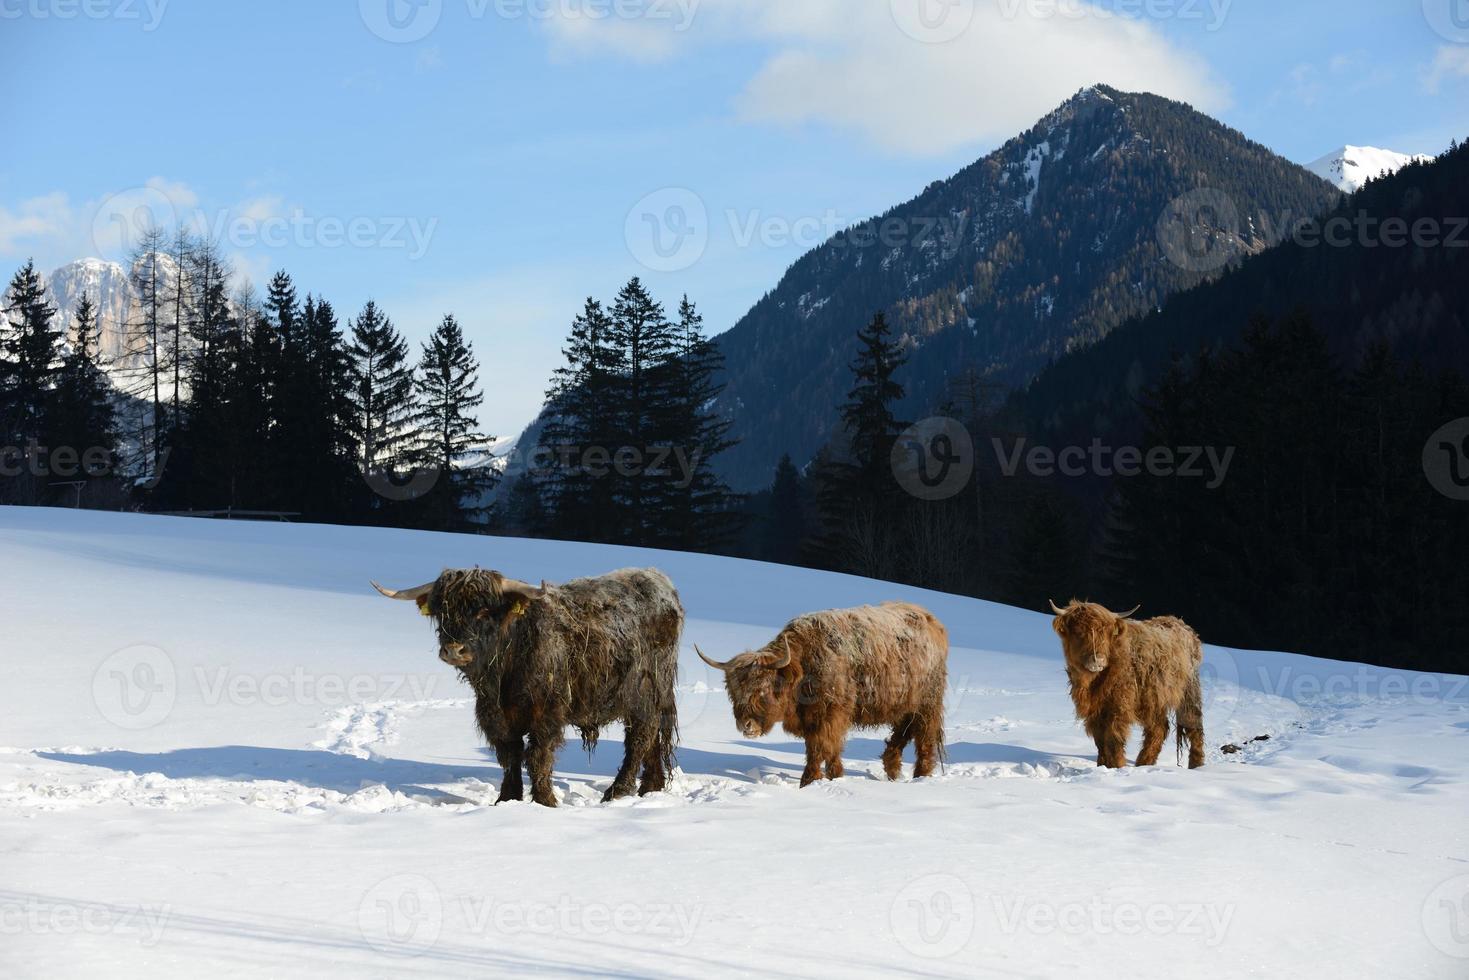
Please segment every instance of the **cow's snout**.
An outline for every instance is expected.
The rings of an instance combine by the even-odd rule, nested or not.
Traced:
[[[1107,658],[1096,654],[1090,654],[1085,661],[1084,665],[1088,671],[1095,673],[1099,673],[1105,670],[1108,663]]]
[[[440,659],[447,664],[457,667],[467,666],[473,658],[467,646],[461,643],[448,643],[441,646],[440,653]]]
[[[757,722],[750,720],[743,723],[742,728],[743,735],[747,738],[753,739],[761,737],[762,732]]]

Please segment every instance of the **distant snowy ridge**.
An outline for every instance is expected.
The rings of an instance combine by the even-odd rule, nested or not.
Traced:
[[[1368,180],[1378,177],[1384,172],[1393,173],[1412,162],[1425,162],[1432,159],[1428,156],[1404,154],[1382,148],[1347,145],[1328,154],[1307,165],[1307,169],[1335,185],[1346,193],[1353,193],[1361,188]]]

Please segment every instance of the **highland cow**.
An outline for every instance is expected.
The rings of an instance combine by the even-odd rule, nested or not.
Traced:
[[[789,734],[805,740],[807,762],[799,784],[803,787],[822,777],[835,780],[843,775],[842,754],[849,729],[892,726],[881,760],[889,780],[900,778],[903,750],[910,741],[915,742],[915,777],[929,776],[943,756],[943,722],[948,650],[947,629],[927,610],[905,602],[888,604],[814,613],[793,619],[767,646],[720,664],[694,647],[705,663],[724,672],[726,688],[739,728],[748,739],[764,736],[779,722]]]
[[[591,752],[604,725],[621,721],[626,734],[623,762],[603,802],[631,794],[641,766],[638,795],[661,791],[674,764],[676,736],[675,678],[684,613],[673,583],[659,571],[629,569],[594,578],[537,587],[486,570],[446,570],[435,582],[400,592],[373,586],[390,598],[415,601],[422,613],[434,621],[442,660],[458,669],[476,694],[475,717],[505,773],[498,801],[523,799],[522,762],[529,771],[533,802],[554,808],[552,770],[568,724],[580,730],[583,746]]]
[[[1132,724],[1142,725],[1144,735],[1137,766],[1155,765],[1169,732],[1169,712],[1173,713],[1177,730],[1176,748],[1180,757],[1186,741],[1190,769],[1203,766],[1203,713],[1200,675],[1202,652],[1199,636],[1181,620],[1171,616],[1133,622],[1133,613],[1116,614],[1099,605],[1072,601],[1064,610],[1050,603],[1055,615],[1052,627],[1061,638],[1075,711],[1098,748],[1097,764],[1111,769],[1126,766],[1125,747]]]

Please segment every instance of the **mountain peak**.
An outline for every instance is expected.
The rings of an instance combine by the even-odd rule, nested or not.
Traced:
[[[1346,193],[1353,193],[1358,190],[1369,180],[1377,177],[1384,173],[1393,173],[1410,163],[1427,161],[1432,158],[1422,155],[1411,155],[1371,146],[1357,146],[1348,144],[1327,154],[1307,165],[1307,169],[1333,184]]]

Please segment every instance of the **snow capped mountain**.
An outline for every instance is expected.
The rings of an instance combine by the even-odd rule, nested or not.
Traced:
[[[133,295],[126,268],[121,264],[97,258],[84,258],[56,269],[46,278],[47,292],[61,322],[65,325],[67,342],[75,339],[75,313],[82,294],[90,296],[96,309],[101,327],[100,351],[107,359],[115,359],[123,353],[124,329],[132,309]]]
[[[1392,173],[1412,162],[1424,162],[1432,158],[1424,155],[1408,155],[1385,149],[1347,145],[1330,153],[1307,165],[1307,169],[1337,186],[1345,192],[1352,193],[1361,188],[1368,180],[1380,176],[1383,172]]]
[[[126,265],[97,258],[83,258],[63,266],[43,277],[50,300],[66,330],[66,342],[75,341],[75,314],[82,295],[90,296],[97,311],[100,336],[98,348],[103,357],[104,368],[116,378],[119,373],[136,367],[136,356],[127,354],[127,324],[134,319],[137,296]],[[176,268],[174,258],[160,252],[157,258],[160,278],[167,281],[172,279]]]

